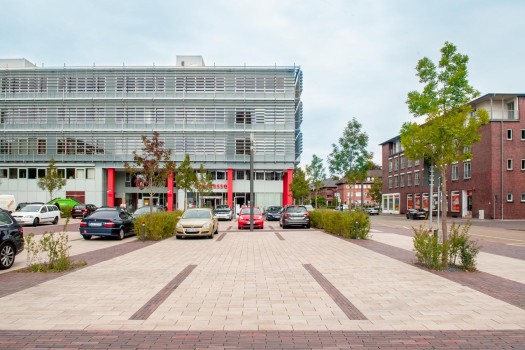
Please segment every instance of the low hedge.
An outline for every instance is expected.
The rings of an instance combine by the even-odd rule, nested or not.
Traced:
[[[177,210],[172,212],[158,212],[150,214],[146,214],[138,216],[134,225],[134,231],[138,239],[142,241],[142,224],[145,223],[145,240],[161,240],[167,238],[172,237],[175,231],[176,225],[183,212],[178,210]]]
[[[370,230],[370,219],[368,213],[361,211],[341,211],[321,209],[310,212],[311,226],[317,228],[321,229],[327,232],[348,238],[368,239]],[[357,223],[357,235],[356,232],[356,221]]]

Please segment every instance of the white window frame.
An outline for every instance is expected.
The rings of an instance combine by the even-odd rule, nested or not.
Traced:
[[[511,159],[507,159],[507,170],[513,170],[513,160]]]
[[[419,186],[420,182],[420,180],[419,171],[415,171],[414,174],[414,186]]]
[[[471,177],[471,173],[472,169],[471,166],[471,162],[469,161],[467,161],[463,163],[464,167],[464,174],[463,178],[466,179],[470,179]]]
[[[525,193],[522,193],[521,196],[521,202],[525,202]]]
[[[451,170],[451,180],[453,181],[457,181],[459,178],[459,170],[458,163],[452,163]]]
[[[512,140],[513,138],[513,130],[511,129],[507,129],[507,140]]]
[[[507,196],[507,202],[513,202],[513,195],[512,193],[508,193]]]

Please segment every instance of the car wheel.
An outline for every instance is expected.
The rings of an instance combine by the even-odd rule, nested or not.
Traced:
[[[56,224],[58,223],[59,219],[58,217],[55,217],[53,221],[53,224],[57,225]]]
[[[309,223],[308,225],[305,226],[307,227],[305,228],[310,229],[310,228],[311,227]]]
[[[86,240],[90,240],[92,236],[91,235],[87,235],[83,234],[82,237]]]
[[[125,233],[123,228],[121,228],[119,232],[119,237],[118,235],[119,240],[123,240],[125,236]]]
[[[181,239],[183,237],[176,235],[176,239]]]
[[[34,227],[38,226],[39,222],[39,218],[35,218],[33,222],[33,226],[36,226]]]
[[[16,253],[13,245],[9,243],[8,243],[1,247],[0,252],[0,269],[7,269],[11,267],[13,265],[15,258]]]

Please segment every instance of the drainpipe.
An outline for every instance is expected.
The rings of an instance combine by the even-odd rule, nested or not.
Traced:
[[[501,219],[503,222],[504,218],[504,173],[505,161],[503,157],[504,157],[504,138],[503,119],[503,115],[500,124],[501,132],[500,136],[501,140],[501,156],[500,154],[501,160]],[[502,110],[504,116],[504,108],[503,97],[502,99]]]

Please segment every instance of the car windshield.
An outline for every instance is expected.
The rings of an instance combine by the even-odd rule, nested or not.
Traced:
[[[99,211],[96,211],[88,217],[91,219],[95,218],[98,219],[111,219],[115,218],[116,214],[116,211],[114,210],[103,210]]]
[[[183,214],[182,219],[207,219],[211,218],[211,212],[208,210],[191,210],[187,211]]]
[[[40,211],[41,206],[39,205],[28,205],[24,207],[19,211],[24,212],[36,212]]]
[[[134,213],[135,214],[145,214],[150,212],[150,208],[149,206],[145,206],[145,207],[138,208]],[[153,209],[153,212],[157,211],[156,210],[155,206]]]
[[[220,208],[216,208],[215,211],[218,212],[228,212],[230,211],[229,207],[222,207]]]
[[[243,215],[250,215],[250,208],[242,208],[240,214]],[[254,215],[255,214],[261,214],[261,212],[260,208],[253,208]]]
[[[219,205],[214,209],[219,210],[230,210],[230,207],[226,205]]]
[[[278,206],[272,206],[274,207],[270,207],[266,210],[269,212],[277,212],[281,210],[282,208]]]
[[[304,213],[308,210],[303,206],[291,206],[293,207],[288,207],[286,211],[288,213]]]

